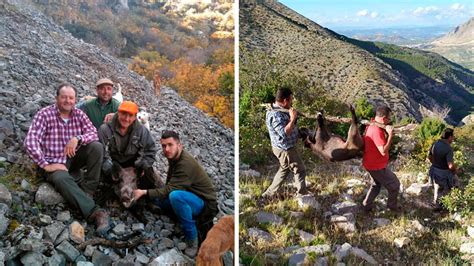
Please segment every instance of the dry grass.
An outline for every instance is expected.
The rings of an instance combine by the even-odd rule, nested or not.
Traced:
[[[260,209],[256,206],[256,200],[269,184],[274,172],[264,173],[264,178],[256,178],[240,177],[240,191],[241,195],[240,210],[240,256],[244,265],[284,265],[288,262],[289,254],[282,251],[286,248],[294,245],[305,246],[323,244],[329,244],[333,251],[336,244],[342,245],[346,241],[354,247],[361,248],[374,257],[379,263],[401,265],[407,265],[416,263],[431,264],[455,265],[463,263],[459,249],[461,239],[466,233],[459,223],[453,220],[451,215],[446,213],[440,214],[433,214],[431,210],[426,208],[432,197],[431,191],[420,196],[415,199],[407,198],[400,200],[406,210],[401,215],[393,214],[385,210],[385,205],[379,202],[375,213],[369,216],[362,212],[355,214],[357,231],[349,236],[331,224],[323,217],[323,213],[330,210],[332,204],[341,201],[341,194],[348,191],[346,184],[347,179],[356,179],[364,181],[366,185],[352,187],[352,199],[359,204],[365,196],[368,185],[369,178],[363,170],[360,175],[354,176],[345,162],[332,164],[322,163],[317,164],[307,163],[313,166],[313,170],[306,178],[311,184],[309,188],[323,208],[319,211],[309,210],[300,210],[292,196],[292,189],[290,185],[286,186],[281,194],[282,200],[275,200]],[[285,219],[282,225],[257,224],[255,216],[258,211],[269,211]],[[250,239],[246,230],[251,227],[257,227],[270,233],[274,240],[268,244]],[[316,240],[309,243],[302,242],[297,233],[300,229],[317,236]],[[394,246],[394,239],[400,237],[410,237],[410,243],[401,249]],[[367,264],[362,259],[350,255],[343,260],[349,265],[360,265]],[[401,180],[406,186],[416,181],[417,172],[410,174],[405,174]],[[373,218],[386,218],[390,220],[391,224],[381,227],[376,227]],[[303,218],[296,219],[289,216],[290,211],[303,211]],[[422,231],[415,230],[412,223],[416,220],[426,228]],[[267,253],[278,255],[277,261],[264,258]],[[338,263],[332,253],[327,254],[331,264]],[[386,194],[384,188],[378,199],[386,199]],[[319,255],[309,254],[310,260],[315,261]],[[474,216],[468,219],[472,224]]]

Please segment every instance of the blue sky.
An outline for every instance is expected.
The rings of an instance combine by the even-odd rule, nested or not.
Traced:
[[[388,1],[374,0],[280,0],[280,2],[308,18],[323,26],[331,29],[350,28],[377,28],[400,27],[417,27],[446,25],[451,26],[456,26],[468,21],[470,17],[474,16],[474,0],[449,1],[419,0],[392,0]]]

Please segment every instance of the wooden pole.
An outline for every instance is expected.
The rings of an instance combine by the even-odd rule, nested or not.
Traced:
[[[340,123],[350,123],[352,122],[352,118],[341,117],[329,116],[324,115],[324,119],[331,122]],[[381,128],[385,129],[386,125],[378,122],[366,120],[359,120],[359,124],[366,125],[374,125]],[[416,126],[415,124],[407,124],[409,125],[399,126],[394,126],[394,130],[397,131],[409,131],[413,130]],[[312,115],[298,111],[298,116],[311,119],[317,119],[317,115]],[[268,110],[273,110],[272,104],[268,103],[264,104],[260,104],[259,106],[264,107]],[[283,112],[288,113],[289,111],[290,110],[281,108],[277,110]]]

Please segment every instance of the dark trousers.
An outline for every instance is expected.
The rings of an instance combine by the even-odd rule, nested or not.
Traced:
[[[70,171],[57,171],[50,173],[45,173],[48,182],[52,183],[57,191],[58,191],[69,204],[80,210],[85,218],[89,217],[96,207],[94,200],[86,194],[86,192],[92,195],[96,191],[99,181],[103,155],[103,148],[101,142],[93,142],[80,147],[73,158],[68,159],[66,165]],[[81,173],[81,168],[86,167],[87,173],[83,176]]]
[[[363,202],[364,209],[369,210],[374,207],[374,201],[380,191],[382,186],[386,188],[388,193],[387,207],[391,209],[397,208],[398,196],[400,186],[400,182],[394,173],[387,168],[373,171],[368,171],[371,176],[373,181],[364,201]]]
[[[278,158],[280,165],[278,171],[273,179],[272,184],[266,190],[263,194],[263,196],[273,196],[278,190],[286,179],[289,174],[293,172],[294,178],[294,183],[297,190],[297,194],[306,194],[307,192],[305,178],[306,174],[306,170],[304,164],[299,155],[295,147],[291,148],[286,151],[272,146],[273,154]]]

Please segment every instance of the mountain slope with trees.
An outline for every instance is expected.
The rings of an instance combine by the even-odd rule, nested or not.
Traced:
[[[451,108],[447,120],[451,123],[456,123],[472,111],[474,104],[474,73],[442,58],[436,54],[413,49],[378,43],[357,41],[338,34],[315,23],[276,1],[242,1],[240,14],[241,66],[251,56],[257,52],[262,52],[272,58],[284,62],[287,73],[292,73],[306,78],[313,86],[321,88],[326,94],[346,102],[355,102],[358,98],[365,97],[372,103],[384,102],[392,108],[398,118],[411,117],[421,122],[424,113]]]

